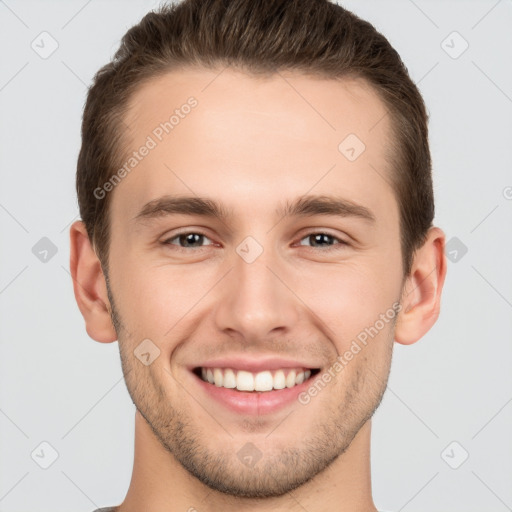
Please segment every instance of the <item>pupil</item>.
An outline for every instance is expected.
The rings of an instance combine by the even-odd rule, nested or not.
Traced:
[[[324,234],[315,234],[317,235],[313,235],[315,242],[315,243],[320,242],[322,242],[322,238],[324,242],[330,237],[330,235]],[[332,245],[330,244],[328,243],[328,245]]]
[[[195,240],[195,244],[196,243],[201,240],[202,237],[203,236],[196,233],[189,233],[191,234],[183,235],[181,236],[182,240],[180,241],[186,241],[183,243],[187,244],[189,243],[193,245]]]

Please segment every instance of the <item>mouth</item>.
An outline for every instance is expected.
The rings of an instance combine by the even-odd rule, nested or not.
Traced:
[[[310,386],[314,386],[321,368],[305,367],[303,362],[287,360],[279,358],[271,358],[250,359],[238,357],[232,357],[205,362],[200,366],[188,367],[197,388],[208,399],[237,415],[260,416],[270,414],[277,414],[285,408],[297,406],[300,395],[306,391]]]
[[[245,393],[263,393],[294,388],[301,385],[310,380],[320,372],[320,368],[306,368],[302,367],[292,368],[284,368],[254,372],[232,368],[216,367],[196,367],[191,371],[200,379],[206,383],[217,387]]]

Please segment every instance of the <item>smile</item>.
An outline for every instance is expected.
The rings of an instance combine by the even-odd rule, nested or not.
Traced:
[[[228,368],[199,367],[194,369],[194,373],[204,381],[219,387],[229,389],[234,389],[238,391],[253,392],[266,392],[274,390],[279,390],[287,388],[292,388],[301,384],[319,372],[319,369],[296,368],[285,368],[274,370],[266,370],[258,372],[253,372]]]

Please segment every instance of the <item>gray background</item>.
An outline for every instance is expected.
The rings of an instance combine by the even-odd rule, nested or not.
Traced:
[[[440,317],[433,329],[419,342],[408,347],[396,344],[389,387],[373,421],[372,474],[375,502],[380,509],[393,511],[494,512],[512,510],[512,235],[512,1],[351,1],[342,4],[375,25],[397,49],[423,94],[429,111],[436,200],[436,224],[445,229],[451,252]],[[36,2],[8,0],[0,3],[0,172],[0,221],[2,248],[0,255],[0,511],[91,511],[96,507],[121,503],[128,487],[133,462],[134,408],[123,381],[117,343],[101,344],[89,339],[74,298],[69,270],[69,224],[78,217],[74,183],[85,91],[95,71],[110,59],[125,31],[158,3],[154,1],[99,1]],[[51,50],[54,39],[59,47],[49,56],[40,54]],[[57,252],[42,252],[48,245],[47,236]]]

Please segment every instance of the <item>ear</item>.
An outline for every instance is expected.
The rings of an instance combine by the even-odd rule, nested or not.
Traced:
[[[442,230],[433,226],[429,231],[425,243],[415,252],[411,271],[405,282],[402,292],[401,303],[403,308],[398,315],[395,331],[395,341],[405,345],[414,343],[423,337],[435,323],[439,315],[441,294],[446,274],[445,236]]]
[[[80,221],[75,221],[70,228],[70,269],[73,282],[74,294],[79,308],[84,318],[88,335],[96,341],[107,343],[117,340],[117,335],[114,328],[110,314],[111,308],[108,298],[105,280],[100,262],[90,242],[84,223]]]

